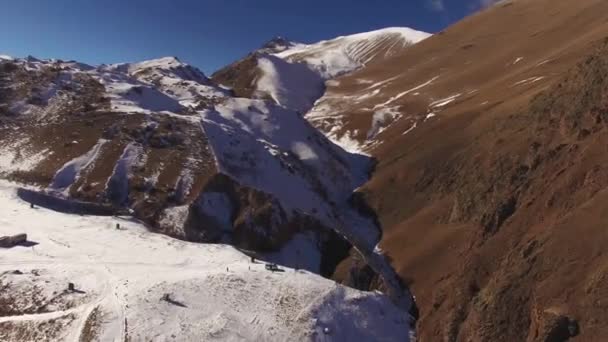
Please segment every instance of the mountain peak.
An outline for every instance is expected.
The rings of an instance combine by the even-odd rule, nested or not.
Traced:
[[[276,56],[291,62],[304,62],[320,73],[327,80],[355,70],[379,58],[389,57],[422,40],[428,38],[431,34],[405,27],[390,27],[378,30],[337,37],[330,40],[326,40],[311,44],[294,44],[289,48],[277,53]]]
[[[130,64],[133,66],[141,69],[145,68],[169,68],[183,66],[186,64],[179,60],[179,58],[172,56],[166,56],[168,57],[163,57],[139,62]]]
[[[258,52],[271,54],[276,53],[282,52],[297,45],[298,44],[281,36],[276,36],[264,44],[258,51]]]
[[[432,34],[422,31],[417,30],[407,27],[388,27],[385,28],[349,35],[336,38],[336,40],[341,38],[360,39],[368,38],[387,35],[400,35],[404,39],[414,44],[419,42],[431,36]]]

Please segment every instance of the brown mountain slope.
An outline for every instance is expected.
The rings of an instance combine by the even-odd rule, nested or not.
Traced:
[[[429,113],[445,116],[455,112],[487,111],[499,105],[510,108],[525,104],[527,98],[542,89],[589,50],[594,41],[603,37],[607,26],[604,2],[595,0],[571,2],[565,1],[527,0],[523,1],[507,1],[466,19],[450,28],[403,51],[400,56],[371,64],[328,85],[327,93],[307,116],[309,120],[335,137],[350,136],[361,143],[368,143],[368,149],[382,142],[386,143],[415,126],[421,125]],[[381,127],[391,125],[394,115],[402,118],[389,133],[373,134],[374,121]]]
[[[368,149],[378,160],[377,171],[363,190],[376,211],[384,230],[382,246],[404,278],[409,279],[421,310],[419,334],[421,341],[563,341],[570,333],[582,341],[602,341],[608,334],[608,310],[604,302],[608,286],[605,271],[608,260],[602,251],[607,242],[604,230],[608,179],[605,156],[608,137],[606,129],[608,48],[602,38],[608,36],[608,2],[592,0],[578,1],[524,0],[500,3],[407,50],[403,55],[343,77],[307,117],[318,126],[338,136],[346,132],[363,143],[367,139]],[[380,110],[392,111],[383,131],[368,134]],[[338,112],[326,112],[321,106],[339,108]],[[334,128],[341,122],[340,133]]]

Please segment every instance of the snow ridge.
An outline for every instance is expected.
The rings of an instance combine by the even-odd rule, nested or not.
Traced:
[[[407,28],[394,27],[374,31],[339,37],[331,40],[322,41],[314,44],[297,44],[293,47],[275,55],[291,62],[302,61],[318,71],[323,78],[330,79],[355,70],[367,64],[381,53],[386,57],[396,52],[398,48],[418,43],[432,35],[427,33]]]

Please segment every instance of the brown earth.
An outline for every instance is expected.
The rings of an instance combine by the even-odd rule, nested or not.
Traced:
[[[403,278],[409,281],[422,313],[417,330],[421,341],[563,341],[573,334],[576,341],[603,341],[608,334],[608,308],[605,300],[608,289],[605,223],[608,218],[608,166],[605,158],[608,142],[608,7],[607,1],[524,0],[503,2],[465,20],[392,58],[339,79],[339,85],[329,88],[328,95],[337,96],[361,92],[372,83],[394,78],[381,92],[362,103],[338,103],[336,115],[345,115],[346,129],[368,131],[374,106],[439,76],[433,83],[394,101],[403,117],[378,136],[379,143],[369,151],[379,160],[374,176],[362,190],[376,212],[384,230],[382,246]],[[429,108],[431,102],[457,94],[464,94],[443,108]],[[415,121],[418,127],[404,135]],[[437,115],[425,120],[430,111]]]

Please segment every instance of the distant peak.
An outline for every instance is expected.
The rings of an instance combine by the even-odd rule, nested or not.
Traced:
[[[182,65],[184,64],[177,57],[171,56],[166,56],[168,57],[163,57],[144,61],[136,63],[138,66],[143,67],[170,67]]]
[[[407,27],[388,27],[386,28],[379,29],[371,31],[359,33],[346,36],[338,37],[339,38],[361,39],[370,38],[376,36],[381,36],[389,34],[398,34],[404,39],[414,44],[419,42],[433,35],[432,34]]]
[[[40,62],[42,61],[30,55],[29,55],[24,59],[28,62]]]
[[[296,43],[285,38],[281,36],[276,36],[264,44],[258,51],[271,54],[281,52],[286,50],[296,45]]]

